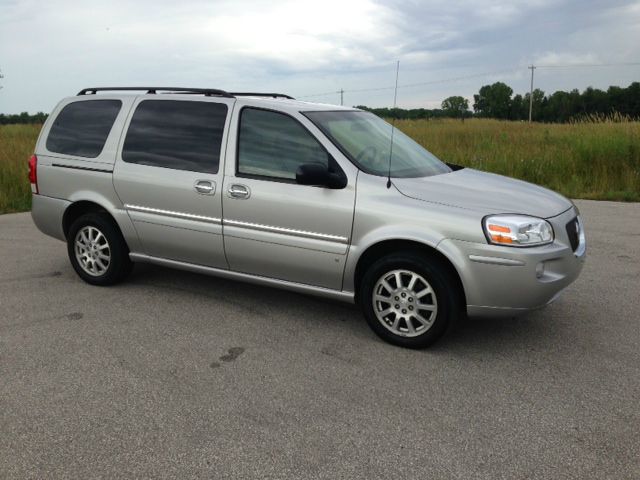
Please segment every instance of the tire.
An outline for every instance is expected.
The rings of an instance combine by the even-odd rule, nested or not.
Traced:
[[[389,343],[406,348],[424,348],[432,344],[453,328],[458,319],[463,313],[463,297],[454,274],[446,264],[437,258],[431,257],[420,251],[387,255],[372,264],[365,273],[360,285],[359,302],[367,322],[374,332],[381,338]]]
[[[123,280],[132,270],[133,264],[129,258],[129,250],[118,227],[108,215],[103,213],[88,213],[82,215],[73,222],[68,231],[67,240],[68,253],[71,264],[78,275],[86,282],[93,285],[106,286],[115,284]]]

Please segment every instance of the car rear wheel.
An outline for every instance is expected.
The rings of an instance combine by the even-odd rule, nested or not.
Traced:
[[[429,257],[419,251],[389,255],[380,259],[369,268],[363,277],[359,298],[367,322],[377,335],[389,343],[410,348],[424,348],[437,340],[450,329],[462,312],[461,298],[456,280],[449,268],[439,259]]]
[[[131,272],[133,265],[129,258],[128,248],[118,228],[106,214],[98,213],[89,213],[81,216],[72,223],[67,236],[69,258],[76,273],[87,283],[104,286],[117,283],[126,277]]]

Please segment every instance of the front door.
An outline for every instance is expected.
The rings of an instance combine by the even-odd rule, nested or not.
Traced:
[[[348,185],[342,189],[300,185],[295,182],[296,170],[300,164],[317,163],[336,170],[341,168],[328,151],[310,132],[302,120],[283,113],[246,106],[234,114],[233,128],[230,136],[223,195],[225,251],[230,268],[236,271],[333,289],[341,289],[343,272],[351,233],[355,199],[356,169],[350,164],[341,170],[348,176]]]
[[[232,110],[234,99],[187,97],[183,99],[152,98],[148,95],[137,100],[121,143],[114,172],[114,186],[138,233],[145,255],[220,268],[228,268],[224,253],[222,233],[222,160],[226,141],[225,126]]]

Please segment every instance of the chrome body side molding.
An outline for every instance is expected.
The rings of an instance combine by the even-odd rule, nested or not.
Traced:
[[[219,218],[174,211],[153,208],[137,205],[124,204],[125,210],[136,212],[160,215],[215,224],[226,225],[253,230],[281,234],[326,241],[348,244],[348,237],[320,233],[267,225],[231,220],[223,220]]]
[[[247,222],[232,220],[228,220],[224,219],[223,224],[226,225],[255,230],[294,236],[319,240],[331,241],[346,244],[348,243],[348,237],[320,233],[286,228]]]
[[[524,266],[525,262],[521,260],[502,258],[498,257],[482,256],[470,254],[468,258],[472,261],[480,263],[491,264],[505,266]]]
[[[126,210],[136,212],[154,214],[167,216],[181,219],[198,221],[221,225],[223,221],[219,218],[180,212],[158,209],[142,206],[125,204],[124,206]]]

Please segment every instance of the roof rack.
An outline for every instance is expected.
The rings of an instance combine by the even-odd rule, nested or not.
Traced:
[[[265,97],[280,98],[284,98],[294,100],[294,97],[289,96],[289,95],[277,93],[268,93],[246,92],[231,92],[230,95],[235,96],[252,96]]]
[[[82,89],[77,95],[95,94],[100,91],[146,91],[147,94],[155,94],[159,91],[172,92],[199,94],[203,94],[206,96],[217,96],[233,98],[233,95],[225,91],[217,89],[195,88],[165,87],[93,87]]]
[[[223,90],[203,88],[164,87],[92,87],[83,89],[76,95],[93,95],[100,91],[146,91],[147,94],[155,94],[159,91],[168,93],[202,94],[206,96],[218,96],[230,98],[241,96],[252,96],[278,98],[295,99],[287,94],[273,93],[243,92],[227,92]]]

